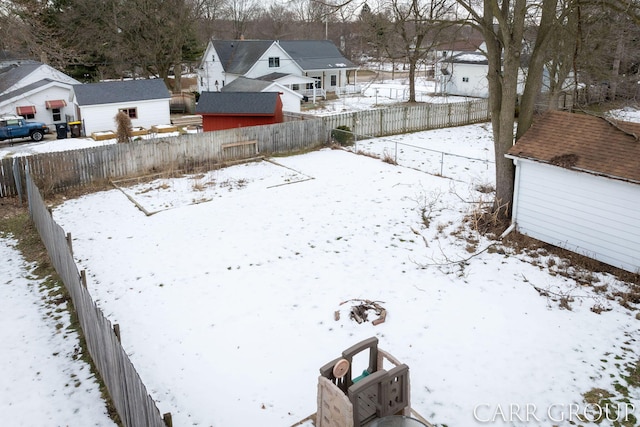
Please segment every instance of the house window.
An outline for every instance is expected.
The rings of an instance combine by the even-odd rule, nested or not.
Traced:
[[[297,91],[299,90],[299,84],[292,84],[292,90]]]
[[[126,114],[132,119],[137,119],[138,117],[137,112],[137,108],[122,108],[118,110]]]
[[[54,108],[52,109],[51,110],[54,123],[55,122],[61,121],[61,110],[58,108]]]
[[[315,83],[315,87],[318,88],[322,88],[322,82],[321,77],[312,77],[316,80]]]
[[[269,68],[276,68],[280,67],[280,58],[278,57],[269,57]]]
[[[462,80],[464,82],[469,82],[469,78],[467,77],[463,77]]]
[[[21,115],[24,119],[29,120],[35,119],[35,114],[31,113],[24,113],[26,114],[21,114]]]
[[[330,78],[330,85],[332,86],[336,86],[337,84],[337,76],[335,75],[331,75]]]
[[[314,83],[307,83],[306,85],[306,89],[310,90],[314,88]]]

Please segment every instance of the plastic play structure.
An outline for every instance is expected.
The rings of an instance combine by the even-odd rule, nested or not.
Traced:
[[[342,355],[321,367],[318,382],[318,399],[315,427],[361,427],[366,426],[379,419],[392,416],[417,417],[425,426],[430,424],[412,410],[410,404],[409,366],[401,363],[388,353],[378,348],[378,338],[372,337],[354,345],[342,352]],[[354,356],[368,351],[368,366],[362,373],[352,371]]]

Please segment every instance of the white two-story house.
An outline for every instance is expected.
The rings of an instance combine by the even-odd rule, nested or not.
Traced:
[[[238,77],[257,79],[276,74],[281,76],[277,82],[306,97],[325,97],[327,92],[338,92],[356,84],[356,77],[357,66],[343,56],[330,40],[292,40],[288,41],[256,40],[210,40],[198,70],[198,92],[219,91]]]

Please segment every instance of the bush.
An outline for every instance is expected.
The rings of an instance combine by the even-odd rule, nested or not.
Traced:
[[[351,130],[348,126],[340,126],[332,130],[331,135],[332,139],[338,143],[343,146],[352,145],[354,142],[354,135]]]

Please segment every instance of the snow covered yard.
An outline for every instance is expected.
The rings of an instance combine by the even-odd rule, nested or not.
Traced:
[[[2,263],[0,290],[0,338],[3,344],[0,354],[0,421],[7,426],[73,426],[77,424],[97,426],[115,426],[108,416],[95,378],[86,362],[79,358],[80,351],[78,334],[70,326],[71,320],[64,301],[55,301],[45,283],[32,274],[35,266],[25,261],[18,250],[14,239],[0,237],[0,259]]]
[[[121,325],[122,342],[162,413],[171,411],[175,426],[288,426],[315,412],[318,369],[354,343],[377,335],[381,347],[410,367],[412,406],[431,422],[447,426],[492,425],[567,425],[578,421],[576,413],[591,410],[582,395],[598,388],[612,392],[628,386],[628,402],[638,402],[640,395],[622,376],[626,367],[636,366],[640,323],[635,312],[564,275],[571,267],[541,251],[536,258],[491,246],[491,241],[463,227],[463,219],[486,194],[478,190],[494,182],[486,162],[446,165],[454,180],[419,171],[425,147],[489,160],[493,157],[490,127],[484,124],[357,143],[369,153],[380,153],[399,140],[405,144],[397,166],[346,151],[325,149],[307,154],[230,167],[203,177],[185,177],[124,188],[129,195],[156,213],[148,217],[118,189],[69,200],[54,209],[54,218],[73,235],[74,253],[80,268],[88,270],[88,287],[110,320]],[[378,326],[350,321],[348,313],[352,299],[377,300],[387,311],[386,321]],[[613,276],[595,274],[600,285],[624,289]],[[225,181],[243,185],[219,186]]]
[[[541,251],[534,257],[489,249],[463,263],[457,262],[488,246],[486,239],[456,231],[465,212],[486,194],[475,191],[493,182],[490,126],[483,124],[358,142],[357,151],[397,157],[398,167],[364,156],[330,150],[277,160],[282,165],[251,164],[182,179],[122,188],[155,215],[147,218],[116,190],[69,202],[60,209],[66,230],[73,233],[80,265],[93,275],[88,285],[111,320],[121,322],[124,343],[162,412],[172,411],[176,425],[288,426],[315,411],[315,386],[319,367],[359,340],[376,334],[381,347],[411,367],[413,407],[433,422],[453,426],[484,425],[568,425],[585,411],[596,412],[599,406],[586,404],[607,399],[638,419],[638,312],[627,310],[606,296],[626,288],[611,276],[582,274],[595,286],[584,286],[565,276],[575,274],[572,266]],[[76,357],[77,337],[67,330],[69,320],[64,311],[52,314],[41,287],[10,237],[0,237],[3,358],[0,416],[3,425],[112,425],[87,365]],[[0,157],[116,143],[75,138],[0,147]],[[388,312],[386,323],[376,326],[348,320],[349,300],[356,298],[378,299]],[[340,101],[334,110],[366,108],[387,101],[370,96]],[[640,122],[640,110],[628,108],[611,112],[611,117]],[[464,157],[442,156],[437,149]],[[336,309],[342,313],[340,321],[333,321]]]

